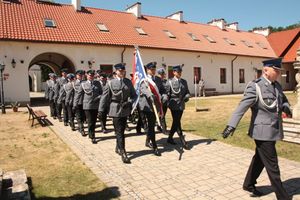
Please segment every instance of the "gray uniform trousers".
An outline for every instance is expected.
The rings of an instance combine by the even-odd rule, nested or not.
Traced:
[[[272,187],[276,195],[277,199],[281,200],[290,199],[282,184],[275,145],[277,140],[281,140],[283,136],[282,120],[281,116],[283,107],[289,105],[286,96],[285,96],[279,83],[270,84],[263,76],[261,78],[249,83],[245,91],[244,96],[236,110],[234,112],[231,119],[228,124],[230,126],[235,128],[246,111],[251,108],[252,113],[250,125],[248,133],[255,141],[256,147],[255,155],[253,157],[246,176],[244,182],[243,186],[248,188],[255,185],[256,181],[264,167],[266,168]]]
[[[74,129],[75,131],[74,118],[73,104],[74,98],[74,89],[72,83],[73,82],[69,82],[63,86],[66,93],[65,104],[65,105],[67,108],[68,119],[71,127],[73,131]]]
[[[56,102],[57,116],[61,121],[62,115],[61,117],[61,113],[63,110],[63,114],[64,122],[66,123],[68,122],[67,113],[67,109],[64,102],[65,100],[65,95],[66,95],[65,91],[63,87],[63,85],[67,83],[67,79],[63,77],[61,77],[57,82],[55,92]]]
[[[85,95],[81,95],[79,89],[81,86],[81,80],[77,79],[76,81],[72,83],[74,90],[73,111],[74,109],[75,111],[75,115],[78,126],[78,129],[81,134],[84,134],[84,127],[83,123],[85,120],[85,115],[83,109],[83,96]]]
[[[56,108],[55,97],[54,99],[55,95],[55,91],[56,81],[52,80],[48,80],[46,83],[45,94],[45,98],[49,100],[49,105],[50,109],[51,117],[55,117],[57,116],[56,112]]]

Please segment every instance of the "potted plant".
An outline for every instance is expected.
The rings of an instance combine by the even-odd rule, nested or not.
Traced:
[[[19,104],[17,101],[13,103],[11,103],[12,108],[14,112],[18,112],[18,107],[20,106],[20,102]]]

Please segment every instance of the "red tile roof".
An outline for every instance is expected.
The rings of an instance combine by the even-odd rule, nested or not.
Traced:
[[[191,22],[181,23],[175,20],[160,17],[143,15],[143,19],[138,19],[132,14],[123,12],[84,7],[82,11],[77,12],[72,5],[38,3],[34,0],[20,0],[20,3],[0,3],[0,20],[2,24],[0,28],[0,40],[20,40],[46,42],[92,44],[123,45],[128,46],[138,45],[141,47],[146,47],[164,49],[172,49],[190,51],[207,52],[262,57],[277,57],[265,36],[253,33],[228,29],[225,31],[213,26]],[[45,27],[44,22],[45,17],[46,18],[55,20],[56,28]],[[95,23],[104,23],[110,32],[100,32]],[[148,35],[140,35],[133,27],[141,27]],[[176,36],[176,39],[168,38],[163,30],[168,30]],[[207,35],[214,39],[217,43],[211,43],[202,36]],[[254,48],[248,47],[240,41],[246,39]],[[195,41],[186,33],[192,33],[201,41]],[[228,38],[236,44],[231,46],[223,38]],[[262,43],[267,49],[262,48],[255,43]]]
[[[296,58],[296,52],[299,47],[300,49],[300,43],[299,39],[300,35],[300,28],[295,29],[273,33],[268,36],[268,40],[273,49],[278,57],[283,57],[283,62],[294,62]]]

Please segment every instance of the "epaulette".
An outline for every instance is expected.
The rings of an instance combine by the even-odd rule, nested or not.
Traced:
[[[263,79],[259,78],[253,81],[253,82],[257,83],[261,81]]]

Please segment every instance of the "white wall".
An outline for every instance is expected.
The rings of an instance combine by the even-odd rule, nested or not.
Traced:
[[[30,62],[37,56],[43,53],[58,53],[67,57],[74,65],[75,69],[88,70],[87,61],[94,61],[93,65],[93,69],[99,69],[99,64],[115,64],[121,62],[121,55],[124,48],[118,47],[97,45],[79,45],[57,44],[36,43],[24,42],[12,42],[0,41],[0,61],[4,61],[6,65],[5,73],[10,73],[9,80],[6,80],[4,85],[6,101],[23,101],[27,102],[30,100],[29,93],[28,70]],[[193,80],[193,67],[202,67],[202,75],[206,82],[206,88],[214,88],[221,93],[231,93],[231,61],[235,56],[231,55],[188,52],[169,50],[161,50],[140,48],[144,65],[152,61],[156,61],[159,68],[163,62],[168,66],[173,65],[184,64],[183,73],[183,78],[188,81],[190,91],[193,93],[194,89]],[[244,88],[247,83],[255,78],[255,73],[254,68],[260,68],[263,58],[257,58],[251,57],[239,56],[234,62],[234,92],[243,92]],[[126,67],[129,74],[132,70],[134,48],[125,47],[124,56],[124,62],[127,63]],[[220,68],[226,68],[227,80],[227,84],[220,84]],[[238,68],[245,68],[245,83],[239,85]],[[15,68],[12,68],[10,62],[14,58],[17,63]],[[24,60],[24,64],[20,63],[20,60]],[[84,61],[83,65],[80,61]]]

